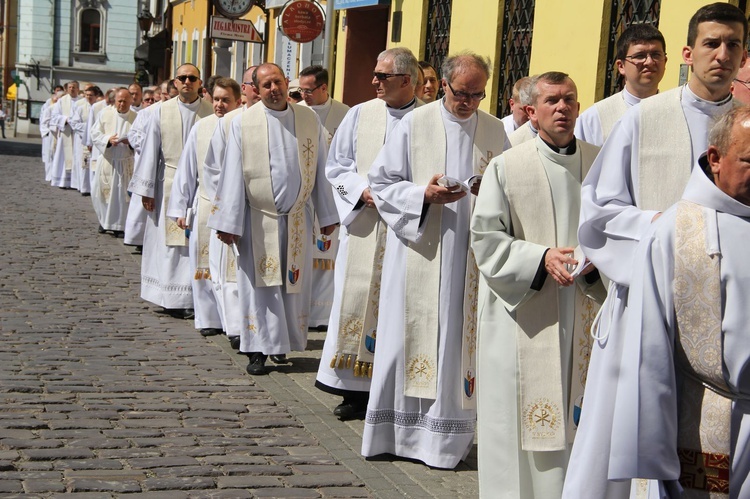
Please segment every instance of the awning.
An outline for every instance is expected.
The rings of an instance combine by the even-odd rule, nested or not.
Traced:
[[[164,56],[169,44],[169,34],[167,30],[166,29],[147,39],[147,41],[137,47],[134,52],[134,57],[135,61],[145,64],[148,68],[153,69],[164,66]]]
[[[6,99],[9,100],[16,100],[17,96],[17,87],[15,83],[13,83],[10,87],[9,85],[6,95]]]

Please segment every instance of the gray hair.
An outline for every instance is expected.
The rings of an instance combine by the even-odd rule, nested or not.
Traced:
[[[523,77],[516,82],[513,88],[513,98],[519,105],[523,106],[527,106],[532,104],[531,96],[532,78],[527,76],[528,77]]]
[[[732,142],[732,129],[737,122],[746,120],[750,120],[750,107],[743,105],[734,107],[726,113],[718,120],[709,133],[708,141],[709,145],[716,147],[722,156],[727,153]]]
[[[567,73],[555,71],[551,71],[532,77],[529,92],[529,97],[530,101],[528,105],[535,105],[539,95],[538,83],[543,82],[554,85],[558,85],[562,84],[566,81],[570,81],[574,83]]]
[[[441,69],[442,76],[448,83],[452,82],[454,77],[458,73],[464,72],[472,68],[476,68],[482,71],[489,80],[491,72],[491,63],[489,57],[483,57],[473,52],[465,51],[446,58],[443,62]]]
[[[411,78],[411,83],[412,87],[416,87],[418,79],[419,67],[418,61],[412,52],[408,48],[402,47],[397,47],[385,50],[378,55],[377,61],[380,62],[387,58],[391,58],[393,60],[394,68],[394,72],[400,74],[408,74]]]

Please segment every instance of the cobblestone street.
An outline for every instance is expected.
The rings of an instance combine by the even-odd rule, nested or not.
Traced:
[[[312,386],[325,334],[311,332],[307,352],[290,354],[291,364],[280,367],[271,365],[271,375],[255,378],[245,373],[247,358],[233,351],[225,337],[201,338],[191,322],[172,318],[139,298],[140,256],[110,235],[99,235],[90,198],[73,191],[50,187],[44,180],[44,169],[33,142],[12,148],[13,155],[31,151],[29,156],[10,156],[9,142],[0,140],[0,338],[0,490],[1,496],[106,498],[113,497],[280,497],[477,498],[476,450],[455,470],[436,470],[414,462],[390,459],[364,460],[359,453],[363,421],[339,422],[330,411],[340,401]]]

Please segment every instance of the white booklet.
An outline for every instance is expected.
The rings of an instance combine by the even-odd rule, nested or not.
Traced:
[[[578,277],[585,269],[591,265],[591,262],[587,259],[582,250],[580,246],[577,246],[574,251],[572,258],[579,262],[576,264],[567,264],[568,271],[573,278]]]
[[[459,180],[448,176],[443,176],[437,180],[438,185],[445,187],[453,187],[457,185],[460,185],[460,190],[469,193],[471,189],[475,183],[482,179],[483,175],[478,174],[470,177],[464,181]]]

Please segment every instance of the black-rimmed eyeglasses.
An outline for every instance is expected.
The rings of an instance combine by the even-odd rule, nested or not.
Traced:
[[[750,81],[741,80],[736,78],[732,81],[739,83],[749,90],[750,90]]]
[[[471,93],[460,91],[455,91],[451,85],[448,82],[447,84],[452,93],[457,99],[464,100],[477,100],[482,101],[486,96],[486,92]]]
[[[379,81],[384,81],[388,79],[389,78],[399,76],[407,76],[407,74],[393,73],[375,72],[374,70],[373,75],[373,77]]]
[[[624,58],[632,63],[640,65],[645,63],[649,57],[650,57],[653,62],[658,63],[662,61],[666,56],[665,52],[657,51],[652,52],[642,52],[627,56]]]
[[[322,83],[311,89],[306,89],[300,88],[299,91],[302,95],[310,95],[314,93],[314,91],[321,87],[324,84]]]

